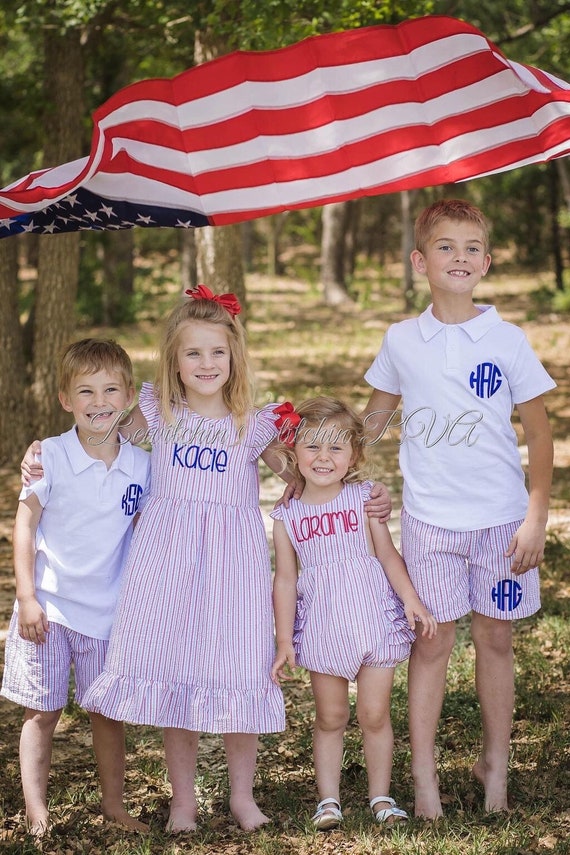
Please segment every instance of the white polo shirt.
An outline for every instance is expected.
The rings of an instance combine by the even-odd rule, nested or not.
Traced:
[[[121,574],[131,537],[133,516],[142,506],[150,487],[150,454],[126,441],[121,445],[118,455],[109,469],[103,461],[90,457],[81,446],[75,428],[61,435],[41,441],[43,473],[42,479],[21,490],[20,500],[35,494],[43,508],[36,535],[35,585],[37,598],[50,621],[61,624],[92,638],[109,639],[118,594]]]
[[[402,396],[402,412],[395,415],[387,431],[400,431],[400,466],[404,477],[403,504],[413,517],[436,526],[457,531],[476,530],[522,519],[526,514],[528,499],[516,435],[511,420],[514,405],[528,401],[557,386],[534,354],[521,328],[502,320],[494,307],[478,305],[480,315],[462,324],[443,324],[434,317],[431,305],[421,316],[392,325],[386,332],[380,352],[365,375],[366,381],[376,389]]]

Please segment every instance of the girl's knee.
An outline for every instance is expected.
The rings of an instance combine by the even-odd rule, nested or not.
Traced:
[[[337,707],[336,709],[318,710],[315,717],[315,727],[322,732],[332,732],[341,730],[344,732],[348,724],[350,716],[350,712],[348,704],[346,708]]]
[[[369,733],[379,733],[387,729],[391,729],[391,724],[390,711],[389,707],[374,707],[367,705],[360,707],[357,706],[357,718],[360,728],[364,734]]]

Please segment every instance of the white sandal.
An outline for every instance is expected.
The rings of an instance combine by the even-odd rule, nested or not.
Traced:
[[[395,800],[387,796],[381,796],[370,799],[370,807],[377,823],[384,823],[393,818],[404,821],[409,819],[408,814],[397,806]],[[390,805],[390,807],[375,811],[375,805],[379,803],[386,803]]]
[[[339,802],[333,798],[325,798],[317,806],[316,812],[312,818],[313,824],[316,830],[324,831],[333,829],[339,826],[343,818]]]

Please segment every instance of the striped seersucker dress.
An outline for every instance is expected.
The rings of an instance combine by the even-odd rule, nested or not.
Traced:
[[[139,402],[153,439],[151,495],[135,528],[104,671],[87,692],[85,708],[128,722],[214,733],[258,733],[282,731],[285,725],[282,691],[271,681],[270,670],[274,655],[273,623],[269,550],[259,506],[258,457],[277,434],[272,405],[254,412],[240,436],[230,416],[215,421],[190,413],[181,414],[175,433],[165,425],[157,409],[151,385],[144,384]]]
[[[364,502],[369,498],[371,483],[346,484],[334,501],[320,505],[310,505],[294,499],[290,500],[288,509],[281,505],[270,514],[273,518],[282,520],[298,556],[301,569],[297,586],[297,611],[293,641],[298,664],[308,670],[354,680],[361,666],[391,667],[408,658],[411,644],[415,637],[405,619],[402,605],[388,582],[379,560],[369,554],[364,525]]]

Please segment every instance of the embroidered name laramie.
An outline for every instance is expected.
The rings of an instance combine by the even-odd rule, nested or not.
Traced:
[[[371,483],[346,484],[334,501],[321,505],[309,505],[291,498],[288,509],[281,505],[270,515],[283,522],[300,562],[301,570],[297,586],[298,601],[294,643],[298,663],[307,669],[353,680],[363,664],[372,667],[392,667],[407,658],[414,635],[404,619],[402,606],[391,587],[377,558],[370,554],[366,536],[363,502],[369,498]]]

